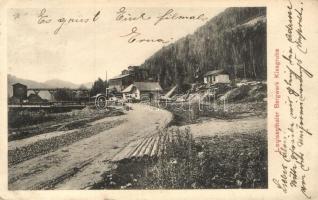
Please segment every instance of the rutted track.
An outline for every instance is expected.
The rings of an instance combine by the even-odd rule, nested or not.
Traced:
[[[49,153],[54,151],[58,149],[69,145],[78,141],[92,136],[106,130],[110,129],[123,123],[124,119],[111,122],[107,123],[101,123],[91,127],[88,127],[78,130],[62,135],[53,137],[48,139],[40,140],[34,143],[11,150],[8,151],[8,162],[9,166],[28,160],[37,156]]]
[[[85,137],[80,140],[66,146],[57,148],[54,152],[46,152],[42,155],[38,155],[33,158],[11,166],[9,168],[9,189],[84,189],[89,187],[100,180],[103,172],[109,170],[110,162],[115,155],[129,145],[139,140],[150,136],[156,133],[158,128],[166,127],[172,118],[172,114],[166,111],[157,109],[149,106],[141,105],[133,105],[133,110],[129,111],[127,115],[116,117],[116,120],[124,120],[123,123],[115,127],[100,132],[89,137]],[[152,144],[149,139],[148,146]],[[91,126],[94,127],[100,123]]]

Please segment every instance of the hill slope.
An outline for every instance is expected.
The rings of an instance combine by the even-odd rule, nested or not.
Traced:
[[[161,49],[143,63],[141,67],[147,69],[150,78],[160,81],[162,88],[168,88],[175,84],[192,83],[196,81],[203,81],[202,75],[210,70],[225,69],[229,72],[231,77],[254,79],[266,79],[266,16],[266,8],[260,7],[246,7],[242,8],[229,8],[210,20],[193,34],[185,37],[172,44]]]

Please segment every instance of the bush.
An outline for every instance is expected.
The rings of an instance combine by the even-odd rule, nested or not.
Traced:
[[[166,153],[159,157],[158,162],[148,172],[147,184],[148,188],[151,182],[151,188],[181,189],[202,188],[262,188],[267,187],[267,149],[266,134],[262,133],[226,136],[216,136],[213,138],[207,138],[194,141],[190,132],[188,129],[181,131],[178,129],[173,133],[176,139],[167,144]]]
[[[170,134],[173,139],[165,144],[165,149],[164,153],[159,156],[158,161],[153,167],[150,167],[148,181],[152,182],[151,188],[168,188],[172,189],[183,188],[191,188],[191,186],[195,181],[198,174],[197,171],[198,170],[196,165],[198,162],[198,158],[196,153],[195,144],[189,129],[182,130],[178,129],[171,129],[170,132],[161,132],[161,134],[166,135]]]

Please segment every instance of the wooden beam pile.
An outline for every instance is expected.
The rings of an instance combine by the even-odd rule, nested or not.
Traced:
[[[171,128],[167,130],[158,131],[157,134],[151,135],[147,137],[132,142],[119,152],[112,160],[113,162],[117,162],[125,160],[135,160],[157,158],[168,153],[169,149],[167,149],[173,147],[180,148],[191,148],[191,144],[193,141],[193,139],[189,129],[187,128],[183,130]]]
[[[172,136],[169,134],[159,134],[155,135],[137,140],[131,143],[127,146],[115,156],[112,160],[114,162],[123,161],[121,160],[130,159],[153,158],[160,156],[164,152],[166,147],[166,143],[170,140],[172,140]]]

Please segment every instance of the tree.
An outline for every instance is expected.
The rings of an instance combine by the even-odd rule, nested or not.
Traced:
[[[72,91],[66,88],[60,88],[62,89],[57,89],[57,90],[54,94],[54,96],[55,100],[60,101],[71,101],[72,99]]]
[[[90,91],[90,95],[93,96],[100,93],[105,93],[106,87],[106,85],[104,81],[100,78],[98,78],[94,83]]]

